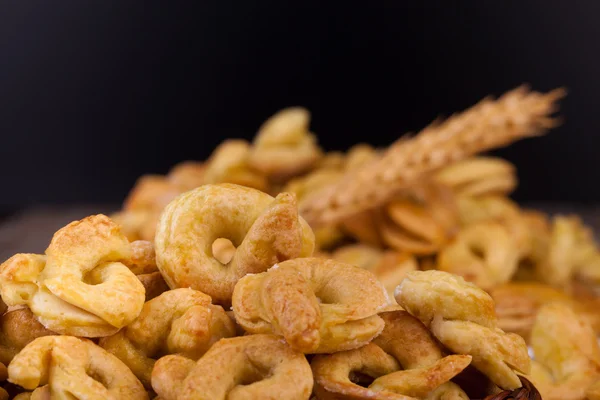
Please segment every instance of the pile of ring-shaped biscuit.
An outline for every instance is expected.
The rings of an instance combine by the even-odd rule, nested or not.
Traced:
[[[544,399],[600,400],[600,351],[596,337],[600,327],[600,303],[594,291],[600,282],[600,255],[591,232],[577,217],[550,216],[519,208],[508,196],[518,183],[513,165],[498,158],[475,156],[449,165],[419,179],[417,184],[381,205],[332,224],[313,228],[299,215],[298,203],[350,173],[369,167],[381,152],[361,143],[345,153],[321,151],[309,129],[309,114],[304,108],[289,108],[275,115],[262,126],[254,142],[226,140],[206,162],[184,162],[166,174],[141,177],[120,212],[111,216],[93,215],[57,230],[44,254],[17,254],[0,265],[0,292],[3,302],[0,324],[0,399],[279,399],[533,399],[541,393]]]

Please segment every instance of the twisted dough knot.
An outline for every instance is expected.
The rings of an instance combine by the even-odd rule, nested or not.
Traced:
[[[148,396],[142,385],[129,369],[118,359],[90,341],[68,336],[47,336],[36,339],[25,347],[13,360],[8,368],[9,381],[29,390],[34,390],[31,398],[35,398],[36,392],[49,393],[49,398],[66,399],[80,399],[147,400]]]
[[[253,141],[253,147],[249,156],[250,165],[274,180],[282,180],[302,173],[308,170],[318,162],[323,154],[316,144],[316,137],[309,132],[310,112],[302,107],[291,107],[280,111],[263,123]]]
[[[113,336],[102,338],[99,345],[117,357],[127,365],[146,387],[150,387],[150,376],[156,359],[168,354],[179,354],[192,359],[197,359],[208,350],[211,345],[223,337],[230,337],[235,335],[235,327],[233,321],[226,315],[224,310],[219,306],[212,305],[210,297],[198,291],[183,288],[169,291],[144,304],[142,311],[136,320]]]
[[[516,188],[517,184],[516,172],[513,164],[501,158],[493,157],[476,156],[458,162],[445,167],[434,174],[434,180],[451,188],[455,194],[462,196],[477,196],[493,194],[500,195],[508,195]]]
[[[250,152],[251,152],[249,143],[241,139],[230,139],[223,142],[213,151],[207,163],[208,165],[205,175],[205,183],[209,184],[226,183],[238,184],[244,186],[251,187],[262,191],[266,191],[268,186],[268,182],[265,176],[259,171],[252,168],[249,163]]]
[[[474,285],[465,281],[462,277],[452,275],[445,272],[432,270],[410,272],[396,290],[396,299],[399,305],[423,322],[446,348],[457,354],[470,354],[473,358],[472,364],[502,389],[514,389],[522,385],[515,372],[528,373],[530,366],[530,362],[525,341],[518,335],[504,332],[498,328],[493,301],[489,295]]]
[[[246,274],[263,272],[276,263],[287,259],[311,255],[314,248],[314,234],[304,220],[299,217],[294,194],[282,193],[275,198],[254,189],[230,184],[206,185],[181,195],[166,208],[161,218],[155,240],[157,264],[170,288],[185,287],[199,290],[211,296],[214,301],[220,304],[230,304],[233,289],[237,281]],[[224,265],[212,256],[212,243],[219,238],[229,239],[237,248],[232,260]]]
[[[528,340],[539,310],[544,304],[553,303],[561,303],[568,306],[591,325],[596,332],[600,331],[600,315],[597,304],[591,304],[575,299],[564,292],[553,287],[538,282],[512,282],[494,288],[489,292],[495,303],[495,308],[498,319],[498,325],[503,331],[516,333]]]
[[[118,260],[128,259],[131,250],[128,241],[117,225],[104,215],[95,215],[73,222],[56,232],[44,256],[32,254],[17,254],[0,266],[0,291],[5,302],[10,306],[27,305],[45,327],[60,334],[89,337],[95,337],[111,335],[134,320],[141,311],[145,298],[144,287],[130,269]]]
[[[428,184],[417,188],[409,195],[395,199],[386,205],[383,212],[378,214],[378,225],[384,242],[391,247],[398,250],[416,254],[431,254],[436,252],[450,239],[458,225],[458,221],[453,196],[450,190],[440,185]]]
[[[180,356],[166,356],[157,361],[152,374],[152,386],[162,400],[249,400],[253,399],[276,400],[287,400],[308,399],[312,390],[313,380],[310,367],[304,355],[293,351],[283,340],[273,335],[252,335],[220,340],[199,360],[195,362]]]
[[[517,270],[519,258],[519,251],[516,243],[508,230],[502,224],[490,221],[477,223],[466,227],[460,231],[451,244],[446,247],[438,254],[437,269],[458,275],[486,290],[509,281]]]
[[[24,307],[9,311],[0,316],[0,362],[7,366],[20,350],[21,350],[28,344],[39,337],[51,335],[57,334],[45,328],[38,321],[34,315],[28,308]]]
[[[596,335],[587,322],[575,314],[566,304],[553,303],[540,308],[531,335],[531,345],[535,358],[531,374],[533,382],[540,391],[544,400],[578,400],[586,398],[586,391],[596,380],[600,379],[600,350]]]
[[[366,270],[336,261],[316,258],[293,259],[280,263],[264,273],[246,276],[239,281],[235,288],[233,296],[233,308],[237,322],[249,333],[274,333],[283,336],[291,347],[304,353],[328,353],[356,348],[368,343],[382,331],[384,323],[377,313],[389,304],[389,299],[384,288],[374,275]]]
[[[404,311],[394,311],[380,314],[385,322],[385,327],[381,334],[370,343],[361,348],[328,355],[318,355],[313,359],[312,366],[316,384],[315,392],[321,400],[345,398],[360,399],[396,400],[431,399],[468,399],[467,395],[456,384],[448,382],[469,365],[472,356],[464,355],[452,355],[444,357],[440,345],[421,322]],[[360,381],[362,377],[368,377],[365,381],[374,380],[366,387],[360,386],[352,381]]]
[[[128,258],[121,260],[138,278],[145,288],[145,300],[148,301],[156,297],[169,289],[160,272],[157,268],[154,244],[150,241],[138,240],[130,243],[130,253]]]
[[[393,298],[395,289],[404,278],[409,271],[413,271],[418,269],[418,265],[416,259],[412,255],[391,250],[382,250],[363,244],[354,244],[341,247],[334,252],[331,256],[335,260],[361,267],[372,272],[384,286],[391,300],[395,302]]]

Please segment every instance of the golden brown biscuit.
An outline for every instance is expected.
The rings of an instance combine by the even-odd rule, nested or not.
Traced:
[[[215,185],[205,185],[181,195],[166,208],[161,218],[155,240],[157,264],[165,280],[171,288],[187,287],[201,291],[211,296],[214,302],[226,305],[230,303],[234,287],[237,281],[246,274],[263,272],[276,263],[287,259],[311,255],[314,248],[314,236],[310,228],[298,214],[294,194],[285,193],[274,198],[257,190],[232,184]],[[235,255],[229,264],[222,264],[212,254],[212,243],[219,238],[229,239],[236,247]]]
[[[34,314],[27,307],[23,307],[9,311],[0,316],[0,362],[8,366],[14,356],[28,344],[39,337],[51,335],[56,335],[56,333],[49,330],[39,323]],[[0,378],[0,381],[6,380]]]
[[[529,373],[530,362],[525,341],[518,335],[504,332],[498,327],[492,298],[484,291],[460,277],[445,272],[432,270],[410,272],[396,290],[396,299],[399,305],[422,321],[445,347],[457,354],[467,354],[473,356],[473,365],[485,374],[490,380],[503,389],[514,389],[520,387],[521,383],[515,371],[523,373]]]
[[[302,173],[308,170],[318,162],[323,154],[316,144],[316,137],[309,132],[310,113],[302,107],[291,107],[280,111],[263,123],[254,139],[252,149],[249,155],[249,162],[252,167],[265,174],[272,180],[283,180]]]
[[[249,143],[241,139],[229,139],[221,143],[213,152],[207,163],[207,167],[205,171],[204,179],[206,184],[229,183],[236,184],[254,188],[263,191],[268,191],[268,182],[264,174],[252,168],[249,164],[249,158],[251,150]]]
[[[117,357],[127,365],[146,387],[150,387],[150,376],[156,359],[166,354],[178,354],[196,360],[209,349],[212,344],[224,337],[231,337],[235,335],[235,327],[233,323],[220,306],[212,305],[210,297],[198,291],[183,288],[168,291],[145,304],[138,318],[129,325],[112,336],[101,339],[99,345]]]
[[[383,241],[389,246],[397,250],[415,254],[425,255],[435,253],[448,242],[458,227],[458,221],[453,196],[450,190],[440,185],[426,184],[416,188],[409,194],[393,200],[384,207],[382,212],[378,213],[377,224]]]
[[[600,349],[597,338],[590,325],[576,315],[567,305],[559,303],[553,303],[540,308],[531,335],[531,345],[535,359],[531,374],[531,378],[545,400],[577,400],[586,398],[586,392],[600,377]]]
[[[495,287],[489,292],[495,303],[498,325],[503,331],[516,333],[528,340],[539,309],[545,304],[554,303],[560,303],[568,305],[582,318],[586,320],[592,326],[596,332],[600,332],[600,309],[597,302],[587,302],[578,300],[555,288],[538,282],[511,282]]]
[[[456,385],[449,381],[470,363],[472,357],[454,355],[443,357],[441,348],[422,323],[404,311],[395,311],[381,314],[386,324],[384,331],[371,343],[360,348],[328,355],[318,355],[311,361],[316,384],[315,391],[319,399],[393,399],[397,400],[445,398],[468,399],[465,393]]]
[[[317,258],[300,258],[279,263],[265,273],[248,275],[237,283],[233,296],[233,309],[238,323],[251,333],[273,333],[283,336],[293,349],[306,353],[327,353],[357,348],[367,343],[383,330],[383,322],[377,313],[389,305],[389,299],[383,286],[372,273],[357,267],[332,260],[325,260]]]
[[[89,337],[97,337],[111,335],[135,319],[141,311],[145,299],[144,287],[130,269],[118,260],[128,259],[131,251],[128,240],[121,232],[119,226],[103,215],[95,215],[72,223],[56,232],[46,252],[46,256],[18,253],[0,266],[0,288],[4,301],[10,306],[27,305],[46,328],[58,333]]]
[[[167,356],[158,360],[152,373],[152,386],[162,400],[248,400],[253,399],[276,400],[285,400],[308,399],[312,390],[313,382],[310,366],[303,355],[292,350],[283,340],[273,335],[252,335],[248,336],[220,340],[199,360],[195,362],[180,356]]]
[[[128,368],[118,359],[90,341],[80,339],[70,336],[47,336],[36,339],[25,347],[13,360],[8,369],[9,381],[19,385],[28,390],[34,390],[31,399],[43,398],[39,392],[44,392],[51,398],[64,399],[71,398],[97,400],[105,399],[126,400],[147,400],[148,396],[142,385]]]
[[[509,230],[499,223],[490,221],[476,223],[463,228],[449,245],[440,251],[437,261],[437,269],[461,276],[467,280],[486,290],[509,281],[517,270],[519,258],[518,246]]]

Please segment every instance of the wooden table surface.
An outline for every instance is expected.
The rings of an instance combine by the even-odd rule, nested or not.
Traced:
[[[43,253],[50,241],[54,232],[69,223],[89,215],[101,213],[110,214],[118,209],[120,205],[99,205],[48,206],[29,209],[15,214],[3,220],[0,224],[0,263],[15,254],[21,252],[32,253]],[[569,204],[531,204],[526,206],[534,208],[553,214],[579,214],[587,224],[593,228],[596,233],[600,233],[600,206],[585,206]]]

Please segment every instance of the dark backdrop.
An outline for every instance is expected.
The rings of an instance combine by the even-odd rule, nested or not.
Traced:
[[[252,137],[262,121],[278,109],[291,105],[304,105],[313,112],[312,127],[325,149],[344,149],[361,140],[384,146],[405,132],[418,130],[438,115],[464,109],[487,94],[499,94],[524,82],[544,91],[563,85],[570,90],[562,108],[567,123],[544,138],[526,140],[498,153],[517,163],[522,184],[515,196],[520,200],[600,201],[600,178],[596,154],[600,146],[598,104],[600,59],[600,1],[344,1],[92,1],[88,0],[20,1],[0,2],[0,209],[40,203],[119,202],[142,172],[165,173],[172,164],[185,159],[204,159],[224,137]]]

